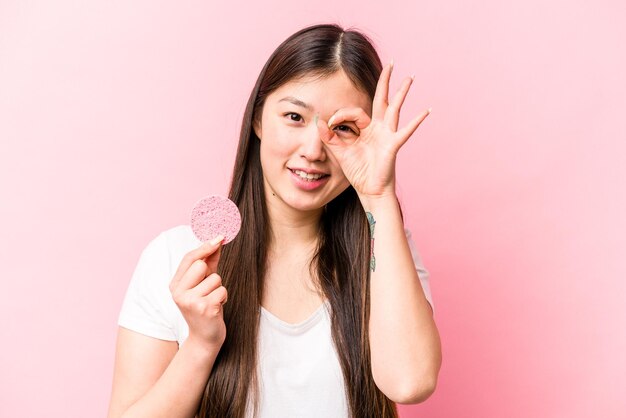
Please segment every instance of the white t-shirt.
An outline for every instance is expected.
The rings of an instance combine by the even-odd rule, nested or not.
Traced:
[[[262,307],[259,334],[259,357],[258,368],[260,380],[260,418],[303,417],[348,417],[348,411],[341,367],[332,339],[330,324],[330,303],[326,300],[307,320],[294,324],[283,321]],[[129,284],[119,315],[118,325],[145,335],[182,344],[188,336],[188,326],[170,293],[169,284],[184,255],[202,244],[194,235],[189,225],[180,225],[164,231],[150,241],[142,252]],[[429,284],[429,273],[425,268],[412,240],[410,231],[405,228],[405,232],[422,287],[426,298],[434,310]]]

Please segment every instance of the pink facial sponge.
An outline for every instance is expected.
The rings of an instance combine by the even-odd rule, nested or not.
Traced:
[[[235,238],[241,227],[241,215],[235,203],[228,198],[217,195],[210,195],[199,200],[195,205],[191,212],[191,227],[193,232],[198,239],[203,242],[209,241],[219,235],[224,235],[223,244],[227,244]]]

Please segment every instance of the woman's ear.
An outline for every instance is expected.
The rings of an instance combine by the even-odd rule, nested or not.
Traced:
[[[260,124],[257,120],[253,120],[252,125],[253,125],[253,129],[255,134],[260,141],[261,138],[261,129]]]

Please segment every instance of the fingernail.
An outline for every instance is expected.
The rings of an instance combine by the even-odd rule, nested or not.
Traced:
[[[214,238],[210,241],[209,242],[210,245],[214,246],[218,244],[224,240],[224,236],[220,235],[218,235],[218,236]]]
[[[428,113],[431,113],[432,109],[432,107],[428,109]]]
[[[316,114],[314,118],[314,122],[317,127],[318,119],[318,115]]]
[[[411,74],[411,78],[413,82],[414,81],[415,75],[414,73],[412,76]]]
[[[390,64],[390,69],[393,69],[394,61],[395,60],[391,59]]]
[[[333,120],[334,122],[335,115],[334,115],[329,119],[328,124],[329,129],[332,125]]]

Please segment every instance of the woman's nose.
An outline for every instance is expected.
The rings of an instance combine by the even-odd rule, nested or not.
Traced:
[[[307,132],[303,135],[303,141],[301,145],[301,155],[311,161],[324,161],[326,158],[326,150],[321,137],[321,133],[316,124],[312,122],[306,129]]]

